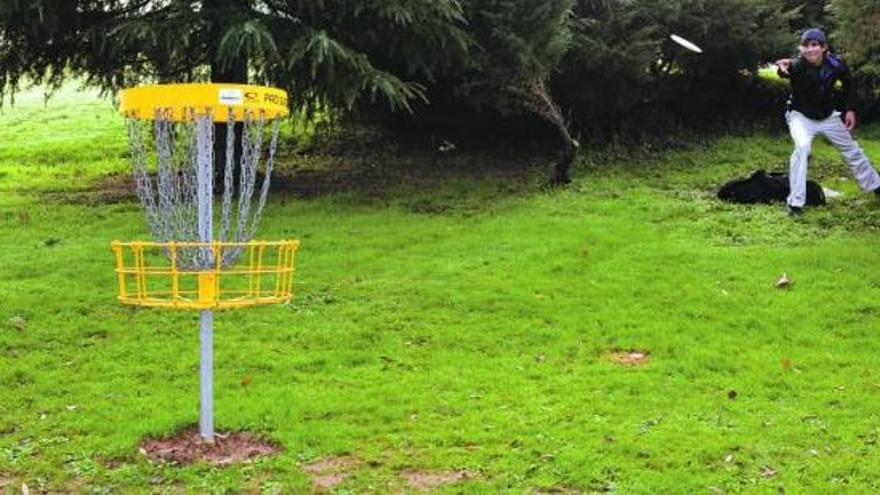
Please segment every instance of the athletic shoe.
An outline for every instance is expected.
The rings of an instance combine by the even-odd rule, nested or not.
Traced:
[[[787,212],[789,217],[797,217],[802,215],[803,213],[803,208],[801,207],[792,206],[788,206]]]

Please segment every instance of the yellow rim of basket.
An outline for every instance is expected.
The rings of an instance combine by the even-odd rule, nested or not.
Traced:
[[[164,242],[134,241],[130,242],[112,241],[111,247],[115,255],[119,294],[117,299],[123,304],[136,306],[184,309],[223,309],[259,305],[285,303],[293,297],[294,258],[300,244],[297,240],[270,241],[252,241],[243,242],[214,241],[208,242]],[[176,262],[178,250],[185,248],[211,248],[218,263],[213,267],[195,270],[179,269]],[[234,267],[222,267],[220,263],[222,258],[221,249],[234,247],[243,248],[242,263]],[[150,251],[157,253],[165,252],[170,259],[167,265],[150,266],[145,257]],[[248,283],[235,289],[226,288],[224,281],[232,279]],[[187,280],[197,281],[197,288],[183,289],[180,284]],[[158,289],[150,287],[150,280],[161,280],[166,282]],[[267,261],[266,256],[274,254],[274,258]],[[264,286],[264,281],[269,282],[270,287]]]
[[[289,116],[287,92],[280,89],[255,85],[214,83],[180,83],[142,86],[121,91],[119,111],[126,117],[141,120],[154,120],[157,111],[162,111],[164,117],[174,121],[190,121],[194,114],[198,115],[211,114],[215,122],[227,122],[229,117],[228,110],[232,107],[235,121],[243,121],[246,111],[252,114],[252,118],[258,118],[261,114],[267,119]]]

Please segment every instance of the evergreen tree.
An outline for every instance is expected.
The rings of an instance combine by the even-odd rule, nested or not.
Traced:
[[[109,93],[144,82],[175,82],[206,81],[266,84],[287,89],[292,105],[310,110],[323,105],[350,110],[359,98],[382,99],[393,108],[409,109],[413,100],[425,99],[424,84],[446,65],[461,63],[468,41],[461,27],[464,21],[458,0],[352,0],[348,1],[302,0],[18,0],[0,2],[0,105],[6,92],[13,95],[23,79],[55,89],[72,75]],[[215,174],[219,177],[225,163],[226,125],[218,125],[215,143]],[[242,151],[236,141],[236,155]]]
[[[349,109],[359,97],[380,98],[395,108],[408,108],[413,100],[424,98],[424,84],[446,65],[460,64],[467,45],[462,12],[457,0],[374,1],[280,0],[18,0],[0,2],[0,95],[14,92],[23,79],[57,88],[67,76],[82,77],[89,84],[111,92],[142,82],[192,81],[247,82],[269,84],[287,89],[296,104],[328,103]],[[375,62],[397,57],[398,63],[389,69]]]
[[[786,9],[796,12],[796,16],[792,18],[791,27],[798,32],[811,27],[824,27],[829,28],[832,20],[829,11],[831,0],[786,0],[785,5]]]
[[[847,62],[856,69],[856,74],[859,81],[860,93],[866,96],[880,97],[880,28],[880,4],[875,0],[835,0],[832,5],[832,10],[837,29],[834,34],[833,39],[840,49],[845,53]]]
[[[566,116],[549,89],[548,81],[571,46],[571,10],[574,0],[473,0],[465,4],[470,31],[476,45],[469,58],[469,66],[462,86],[474,105],[489,104],[504,112],[532,112],[555,127],[563,143],[562,155],[555,165],[550,184],[559,185],[570,181],[569,170],[580,146],[570,131]]]
[[[638,5],[630,0],[577,0],[573,12],[573,46],[561,63],[561,68],[553,78],[552,86],[566,106],[572,110],[574,122],[577,128],[588,133],[592,140],[606,141],[623,132],[621,126],[624,120],[633,116],[649,93],[653,91],[651,75],[647,69],[657,58],[661,42],[658,27],[650,22]]]

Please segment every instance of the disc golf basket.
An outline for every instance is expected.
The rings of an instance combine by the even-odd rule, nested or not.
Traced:
[[[118,300],[125,305],[194,310],[200,310],[200,432],[204,441],[213,443],[213,310],[286,302],[291,298],[295,254],[299,246],[298,240],[265,241],[253,240],[267,198],[281,119],[288,115],[287,94],[282,90],[257,86],[229,84],[167,84],[126,89],[120,93],[120,110],[126,119],[136,189],[152,234],[153,241],[112,242],[119,288]],[[215,126],[226,126],[222,186],[218,188],[219,215],[214,210],[214,172]],[[262,174],[259,190],[255,185]]]

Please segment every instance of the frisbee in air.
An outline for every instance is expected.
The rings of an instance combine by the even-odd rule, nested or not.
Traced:
[[[696,53],[702,53],[703,51],[701,48],[692,42],[675,34],[671,34],[670,37],[674,42],[687,49]]]

